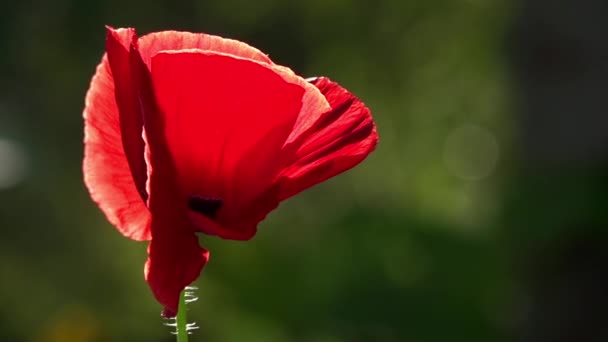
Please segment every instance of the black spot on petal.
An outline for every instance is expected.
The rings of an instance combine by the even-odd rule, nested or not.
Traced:
[[[213,219],[216,215],[218,211],[221,207],[223,203],[223,200],[219,198],[208,197],[204,196],[194,195],[188,199],[188,205],[189,209],[196,212]]]

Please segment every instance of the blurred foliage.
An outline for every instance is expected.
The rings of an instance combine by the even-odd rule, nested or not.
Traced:
[[[192,341],[500,341],[508,328],[512,278],[505,255],[506,234],[500,234],[501,189],[511,172],[511,119],[503,44],[510,13],[509,2],[494,0],[373,1],[313,0],[296,2],[275,0],[171,1],[32,0],[4,3],[0,21],[0,138],[24,151],[26,169],[18,183],[0,189],[0,341],[169,341],[173,339],[159,317],[160,309],[142,278],[146,245],[125,239],[112,228],[89,197],[82,183],[82,111],[88,83],[104,50],[104,25],[136,27],[140,33],[171,29],[213,33],[242,40],[268,53],[275,62],[289,66],[302,76],[327,75],[360,96],[373,111],[381,139],[378,150],[359,167],[286,202],[263,222],[254,240],[244,243],[201,236],[201,243],[211,251],[211,260],[198,281],[200,300],[191,306],[189,316],[201,326]],[[466,148],[448,149],[448,137],[465,125],[477,127],[496,148],[479,158],[475,135],[465,136]],[[467,172],[484,171],[470,180]],[[5,154],[0,163],[15,162]]]

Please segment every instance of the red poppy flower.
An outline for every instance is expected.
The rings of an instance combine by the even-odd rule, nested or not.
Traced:
[[[259,50],[240,42],[211,35],[169,31],[154,33],[138,38],[134,29],[108,29],[105,53],[90,84],[84,112],[85,129],[84,178],[91,196],[114,226],[124,235],[135,240],[150,240],[145,276],[157,300],[170,311],[177,311],[179,293],[198,277],[209,256],[208,251],[199,246],[196,233],[204,233],[228,239],[247,240],[255,235],[258,223],[282,201],[314,185],[349,169],[359,163],[375,148],[378,138],[369,110],[358,98],[327,78],[303,79],[289,69],[275,64]]]

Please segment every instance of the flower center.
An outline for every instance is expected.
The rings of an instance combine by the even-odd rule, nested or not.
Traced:
[[[188,205],[189,209],[196,212],[213,219],[216,216],[217,212],[221,207],[223,203],[223,199],[219,198],[209,197],[197,195],[192,195],[188,200]]]

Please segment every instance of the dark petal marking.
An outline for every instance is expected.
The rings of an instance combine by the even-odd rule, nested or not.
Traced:
[[[217,198],[208,197],[197,195],[192,195],[188,200],[188,205],[189,209],[196,212],[213,219],[216,216],[217,212],[221,207],[223,203],[223,199]]]

